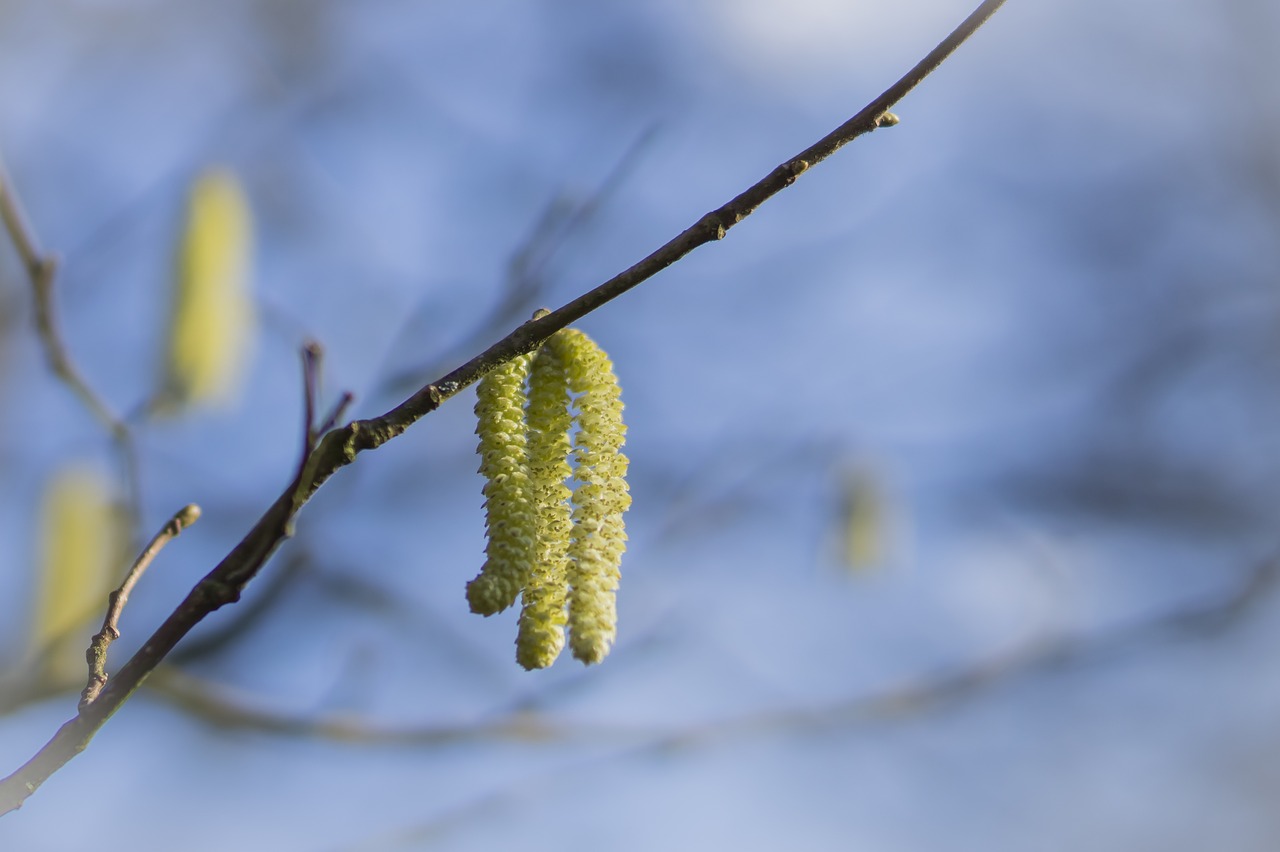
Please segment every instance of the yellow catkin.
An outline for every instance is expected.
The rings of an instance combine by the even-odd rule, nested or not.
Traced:
[[[531,360],[529,356],[521,356],[494,369],[479,382],[475,409],[479,442],[477,451],[481,457],[479,472],[487,479],[484,487],[487,534],[486,561],[480,574],[467,585],[466,593],[472,612],[488,616],[510,607],[524,587],[535,542],[536,525],[527,472],[527,447],[524,384]]]
[[[565,483],[571,472],[568,464],[570,419],[564,338],[558,333],[545,343],[534,359],[530,372],[527,414],[529,475],[536,516],[536,543],[524,594],[516,644],[518,663],[527,669],[544,668],[556,659],[564,645],[566,591],[571,521],[570,492]]]
[[[249,282],[252,259],[252,215],[246,196],[235,176],[227,170],[211,170],[200,176],[191,187],[187,205],[186,218],[177,253],[165,378],[156,410],[168,414],[190,404],[227,402],[240,382],[252,335],[253,313],[249,295]]]
[[[568,614],[569,642],[574,656],[586,664],[598,663],[608,654],[616,636],[616,593],[620,579],[620,562],[627,543],[623,515],[631,503],[626,478],[628,459],[620,451],[625,439],[620,390],[609,357],[588,336],[576,330],[565,331],[564,344],[569,352],[569,388],[576,398],[578,431],[574,439],[575,485],[573,492],[573,526],[569,550],[570,560]]]
[[[91,620],[105,611],[107,595],[114,583],[123,545],[121,528],[108,485],[95,469],[74,465],[57,472],[46,487],[40,511],[37,590],[31,636],[32,650],[42,654],[49,672],[55,676],[83,672],[85,640]]]
[[[528,670],[551,666],[567,641],[575,657],[587,664],[600,662],[609,653],[616,636],[616,593],[627,539],[622,517],[631,503],[626,478],[628,459],[621,451],[625,438],[620,390],[608,356],[583,333],[569,328],[555,333],[532,358],[518,359],[490,373],[479,385],[476,410],[485,487],[489,543],[485,568],[467,589],[473,611],[487,615],[502,610],[523,594],[517,641],[517,661]],[[565,485],[571,475],[576,487]]]
[[[842,532],[841,558],[846,569],[855,574],[871,571],[882,564],[885,556],[886,519],[885,500],[880,484],[869,471],[861,470],[845,474],[841,496],[840,517]]]

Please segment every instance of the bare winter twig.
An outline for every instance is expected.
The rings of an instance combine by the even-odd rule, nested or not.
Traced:
[[[78,715],[66,723],[33,758],[0,783],[0,815],[16,809],[57,770],[85,748],[95,734],[191,630],[212,612],[239,599],[242,591],[291,532],[296,514],[331,476],[366,450],[376,449],[501,364],[542,344],[549,336],[647,280],[702,245],[724,238],[727,231],[813,166],[858,137],[894,122],[885,113],[941,64],[1001,6],[1005,0],[984,0],[974,12],[909,72],[827,136],[785,162],[731,201],[701,217],[697,222],[637,264],[546,316],[527,322],[473,358],[380,416],[348,423],[325,434],[292,481],[232,551],[196,585],[180,605]]]
[[[58,258],[42,250],[2,160],[0,160],[0,219],[8,236],[17,251],[32,286],[36,330],[47,362],[52,372],[108,431],[120,455],[128,495],[131,520],[136,522],[139,516],[140,501],[136,455],[132,434],[128,426],[90,386],[72,360],[59,330],[54,301],[54,289],[58,268]]]
[[[307,458],[314,449],[318,436],[316,414],[323,350],[317,341],[307,341],[301,349],[304,401],[304,416],[302,464],[306,462]]]
[[[101,631],[93,637],[86,655],[90,668],[89,678],[80,700],[81,710],[95,700],[107,682],[105,667],[109,647],[120,635],[118,624],[119,618],[133,588],[162,548],[186,528],[197,521],[201,513],[199,507],[192,503],[177,512],[153,538],[130,568],[120,586],[110,594],[108,608]]]

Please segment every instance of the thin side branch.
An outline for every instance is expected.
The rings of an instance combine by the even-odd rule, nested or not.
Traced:
[[[479,324],[452,347],[451,353],[432,362],[438,367],[449,366],[455,353],[470,353],[502,333],[531,312],[547,286],[551,262],[567,243],[587,226],[592,218],[630,174],[656,135],[656,125],[644,130],[629,147],[597,187],[584,198],[575,200],[563,191],[552,198],[534,224],[529,234],[513,251],[506,264],[507,272],[498,302]],[[424,377],[432,373],[420,366],[395,374],[384,383],[381,389],[395,395],[419,386]]]
[[[296,513],[335,472],[353,461],[359,453],[379,447],[505,361],[531,351],[556,332],[660,272],[700,246],[723,238],[727,231],[817,163],[856,138],[891,122],[884,114],[933,71],[1001,6],[1005,0],[985,0],[962,24],[902,78],[837,129],[781,165],[737,197],[699,219],[695,224],[629,269],[555,311],[524,324],[480,354],[379,417],[352,422],[326,433],[291,483],[229,554],[195,586],[188,596],[100,692],[99,697],[59,729],[52,739],[28,762],[0,783],[0,815],[16,809],[49,777],[82,750],[111,715],[133,694],[187,633],[212,612],[235,601],[283,541],[290,537]]]
[[[58,259],[54,255],[43,252],[4,164],[0,158],[0,219],[22,262],[32,286],[36,331],[50,369],[81,403],[109,432],[119,451],[125,476],[131,518],[138,518],[140,502],[136,455],[129,427],[93,389],[83,377],[72,360],[59,330],[54,303],[54,286],[58,269]]]
[[[307,458],[314,449],[318,435],[316,419],[316,409],[319,392],[319,378],[323,356],[323,349],[317,341],[307,341],[302,348],[301,353],[304,399],[304,419],[302,464],[306,463]]]
[[[88,683],[82,693],[79,705],[81,711],[95,701],[107,682],[106,665],[107,653],[110,646],[120,635],[118,624],[120,616],[133,588],[162,548],[185,529],[197,521],[202,510],[194,504],[189,504],[176,513],[152,539],[128,571],[120,587],[110,594],[108,607],[101,631],[94,636],[86,653],[86,659],[90,667]]]
[[[106,426],[117,439],[128,430],[125,425],[87,384],[71,360],[57,327],[52,292],[58,266],[57,258],[42,251],[4,165],[0,161],[0,218],[21,259],[33,287],[37,330],[50,368],[80,399],[85,406]]]
[[[13,187],[2,160],[0,160],[0,218],[16,249],[27,273],[32,281],[49,281],[54,277],[56,264],[54,259],[45,255],[39,246],[19,197]]]
[[[325,419],[317,428],[317,434],[324,434],[335,428],[337,424],[345,414],[347,410],[354,400],[354,395],[349,391],[344,391]]]
[[[1280,555],[1252,566],[1237,583],[1225,591],[1101,632],[1069,632],[1058,628],[1031,635],[1010,649],[825,705],[791,707],[718,719],[709,723],[676,729],[644,726],[553,722],[535,707],[524,705],[474,722],[387,726],[348,715],[307,717],[260,707],[222,687],[168,666],[156,673],[157,696],[215,727],[346,742],[427,746],[480,741],[596,741],[656,750],[704,745],[764,733],[808,732],[904,719],[936,710],[948,704],[975,697],[992,688],[1068,665],[1079,665],[1175,639],[1204,639],[1241,624],[1274,594],[1280,578]]]

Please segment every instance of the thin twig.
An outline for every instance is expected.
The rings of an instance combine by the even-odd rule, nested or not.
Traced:
[[[347,410],[354,400],[354,395],[349,391],[344,391],[326,418],[317,428],[317,434],[323,434],[333,429],[345,414]]]
[[[131,521],[139,518],[141,501],[136,452],[129,427],[91,387],[74,364],[58,327],[53,292],[59,264],[56,256],[43,252],[3,162],[0,157],[0,219],[23,264],[32,286],[36,331],[50,369],[92,415],[107,429],[119,452],[123,469]]]
[[[29,277],[34,281],[52,279],[56,262],[41,251],[28,219],[2,160],[0,160],[0,218],[17,251]]]
[[[324,351],[318,342],[310,340],[303,345],[301,351],[304,397],[304,418],[302,463],[305,464],[307,458],[314,449],[317,438],[316,409],[319,390],[319,377]]]
[[[702,245],[719,239],[768,199],[793,183],[797,177],[850,141],[881,127],[886,112],[933,71],[1006,1],[985,0],[966,20],[909,72],[836,130],[778,167],[734,199],[699,219],[695,224],[632,267],[544,317],[525,323],[488,349],[379,417],[355,421],[326,433],[300,472],[248,533],[200,583],[105,686],[97,699],[64,725],[28,762],[0,782],[0,815],[18,808],[44,781],[86,747],[98,729],[124,703],[187,633],[213,611],[238,600],[242,591],[291,533],[296,513],[337,470],[353,462],[358,454],[381,446],[502,363],[537,348],[546,338],[658,273]]]
[[[118,624],[120,616],[133,588],[162,548],[185,529],[197,521],[200,516],[200,508],[194,504],[188,504],[176,513],[152,539],[128,571],[120,587],[110,594],[108,607],[101,630],[94,636],[86,653],[86,659],[90,667],[89,678],[81,696],[79,706],[81,710],[94,702],[107,682],[105,667],[109,647],[120,635]]]
[[[423,377],[432,373],[431,367],[447,367],[458,353],[470,353],[528,315],[546,288],[550,263],[570,239],[583,230],[590,220],[633,170],[645,150],[656,136],[657,126],[651,126],[640,133],[598,185],[584,198],[574,201],[563,190],[552,198],[535,221],[527,236],[519,243],[507,261],[503,287],[496,304],[477,325],[451,346],[450,351],[434,359],[431,363],[400,371],[381,383],[378,393],[400,393],[420,385]]]
[[[58,266],[57,257],[42,252],[24,209],[2,161],[0,161],[0,217],[21,259],[33,286],[37,329],[50,368],[81,400],[84,405],[119,439],[128,429],[83,379],[71,360],[57,327],[52,292]]]
[[[354,744],[390,744],[427,747],[449,744],[503,740],[528,742],[596,740],[615,743],[621,740],[651,741],[656,732],[645,729],[631,729],[621,726],[561,725],[537,713],[511,712],[474,722],[390,726],[348,715],[321,715],[310,717],[255,705],[249,696],[234,695],[226,688],[167,665],[157,670],[148,685],[148,696],[155,696],[213,727],[251,731],[285,737],[302,737]]]
[[[362,744],[395,744],[426,747],[480,741],[566,742],[602,742],[648,750],[692,747],[762,734],[821,730],[900,720],[934,711],[943,706],[982,694],[986,690],[1071,663],[1078,665],[1177,636],[1203,637],[1242,624],[1274,593],[1280,580],[1280,554],[1253,565],[1230,589],[1109,630],[1068,634],[1057,629],[1040,631],[1010,649],[825,705],[792,707],[744,714],[684,728],[556,721],[535,708],[520,705],[474,722],[390,726],[346,715],[308,717],[261,707],[214,684],[168,666],[157,673],[156,694],[162,699],[215,727]]]

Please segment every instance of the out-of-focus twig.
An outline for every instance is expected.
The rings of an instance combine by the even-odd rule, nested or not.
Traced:
[[[585,227],[633,170],[656,135],[656,126],[647,129],[630,145],[598,186],[584,198],[575,200],[562,193],[555,196],[545,207],[528,234],[512,253],[507,263],[503,286],[496,303],[476,326],[450,347],[450,352],[438,357],[430,364],[399,371],[386,380],[382,391],[395,393],[419,385],[423,377],[456,363],[457,356],[473,351],[531,314],[548,285],[548,269],[552,260],[567,242]]]
[[[323,349],[317,341],[307,340],[301,350],[303,378],[304,404],[304,427],[302,463],[304,465],[320,436],[334,428],[354,399],[354,395],[348,391],[344,391],[323,420],[319,420],[318,410],[322,377]]]
[[[1201,600],[1093,637],[1040,636],[1022,646],[940,675],[931,676],[821,708],[795,708],[772,713],[751,715],[674,732],[643,732],[633,729],[609,731],[598,727],[565,726],[557,728],[530,724],[538,717],[524,716],[526,730],[536,734],[536,739],[607,739],[619,749],[592,759],[594,763],[612,762],[675,749],[695,747],[745,736],[818,731],[864,723],[901,719],[968,697],[1012,679],[1073,661],[1079,662],[1146,641],[1156,641],[1170,633],[1212,631],[1236,624],[1280,584],[1280,555],[1251,569],[1237,586],[1221,597]],[[479,796],[427,821],[348,846],[336,847],[330,852],[381,852],[417,848],[477,819],[494,819],[499,808],[521,798],[532,787],[523,779],[510,786]],[[425,746],[456,741],[437,728],[435,739],[421,741]],[[457,739],[474,738],[474,729],[453,729]],[[496,739],[506,731],[496,724],[483,733]]]
[[[784,710],[774,713],[746,716],[676,733],[654,744],[664,747],[675,747],[780,730],[811,730],[900,718],[933,710],[947,703],[975,695],[995,685],[1071,663],[1078,664],[1179,634],[1213,632],[1235,625],[1280,585],[1280,554],[1249,568],[1239,582],[1220,596],[1201,598],[1152,616],[1097,633],[1037,635],[1010,650],[939,673],[928,674],[875,693],[839,701],[825,707]]]
[[[109,595],[109,602],[102,628],[93,638],[86,654],[90,669],[88,681],[81,695],[80,704],[81,709],[93,703],[107,682],[105,667],[109,647],[120,635],[118,625],[120,616],[133,588],[162,548],[186,528],[197,521],[200,515],[200,508],[194,504],[188,504],[172,516],[159,533],[155,535],[130,568],[120,586]]]
[[[1083,635],[1041,631],[1012,648],[939,672],[928,673],[884,688],[822,706],[802,706],[717,720],[707,724],[676,729],[558,722],[527,700],[477,722],[458,724],[436,723],[391,727],[354,716],[304,716],[264,708],[248,698],[168,666],[154,684],[160,697],[214,726],[353,743],[395,743],[424,746],[487,740],[553,741],[599,741],[617,745],[665,749],[691,747],[729,739],[791,731],[810,731],[904,718],[929,711],[1013,680],[1074,662],[1078,664],[1176,634],[1214,632],[1237,624],[1280,583],[1280,555],[1255,565],[1231,589],[1104,632]]]
[[[306,341],[301,350],[303,380],[304,404],[303,462],[314,448],[317,438],[316,408],[319,391],[321,365],[324,351],[317,341]]]
[[[255,731],[289,737],[307,737],[353,744],[392,744],[430,746],[473,741],[511,740],[532,742],[596,736],[612,740],[627,733],[614,728],[563,727],[536,714],[505,714],[471,724],[427,723],[415,725],[390,726],[352,715],[323,714],[310,716],[267,708],[248,696],[237,695],[230,690],[166,665],[157,670],[148,685],[156,696],[214,727]],[[631,732],[630,736],[642,736],[642,732]]]
[[[95,417],[106,426],[117,439],[128,434],[127,426],[84,380],[72,361],[58,329],[53,301],[53,289],[58,267],[57,257],[42,251],[5,167],[0,160],[0,218],[21,259],[33,287],[37,331],[50,367],[57,377],[65,383]]]
[[[331,409],[329,413],[317,428],[317,434],[322,434],[333,429],[346,413],[349,407],[354,400],[354,394],[349,391],[344,391]]]
[[[0,219],[21,260],[32,286],[36,331],[47,362],[52,372],[77,398],[86,409],[107,429],[120,454],[128,498],[130,520],[136,523],[140,515],[140,500],[136,453],[132,436],[128,426],[86,381],[72,360],[58,326],[54,298],[54,287],[59,263],[55,256],[44,252],[41,248],[2,159],[0,159]]]

